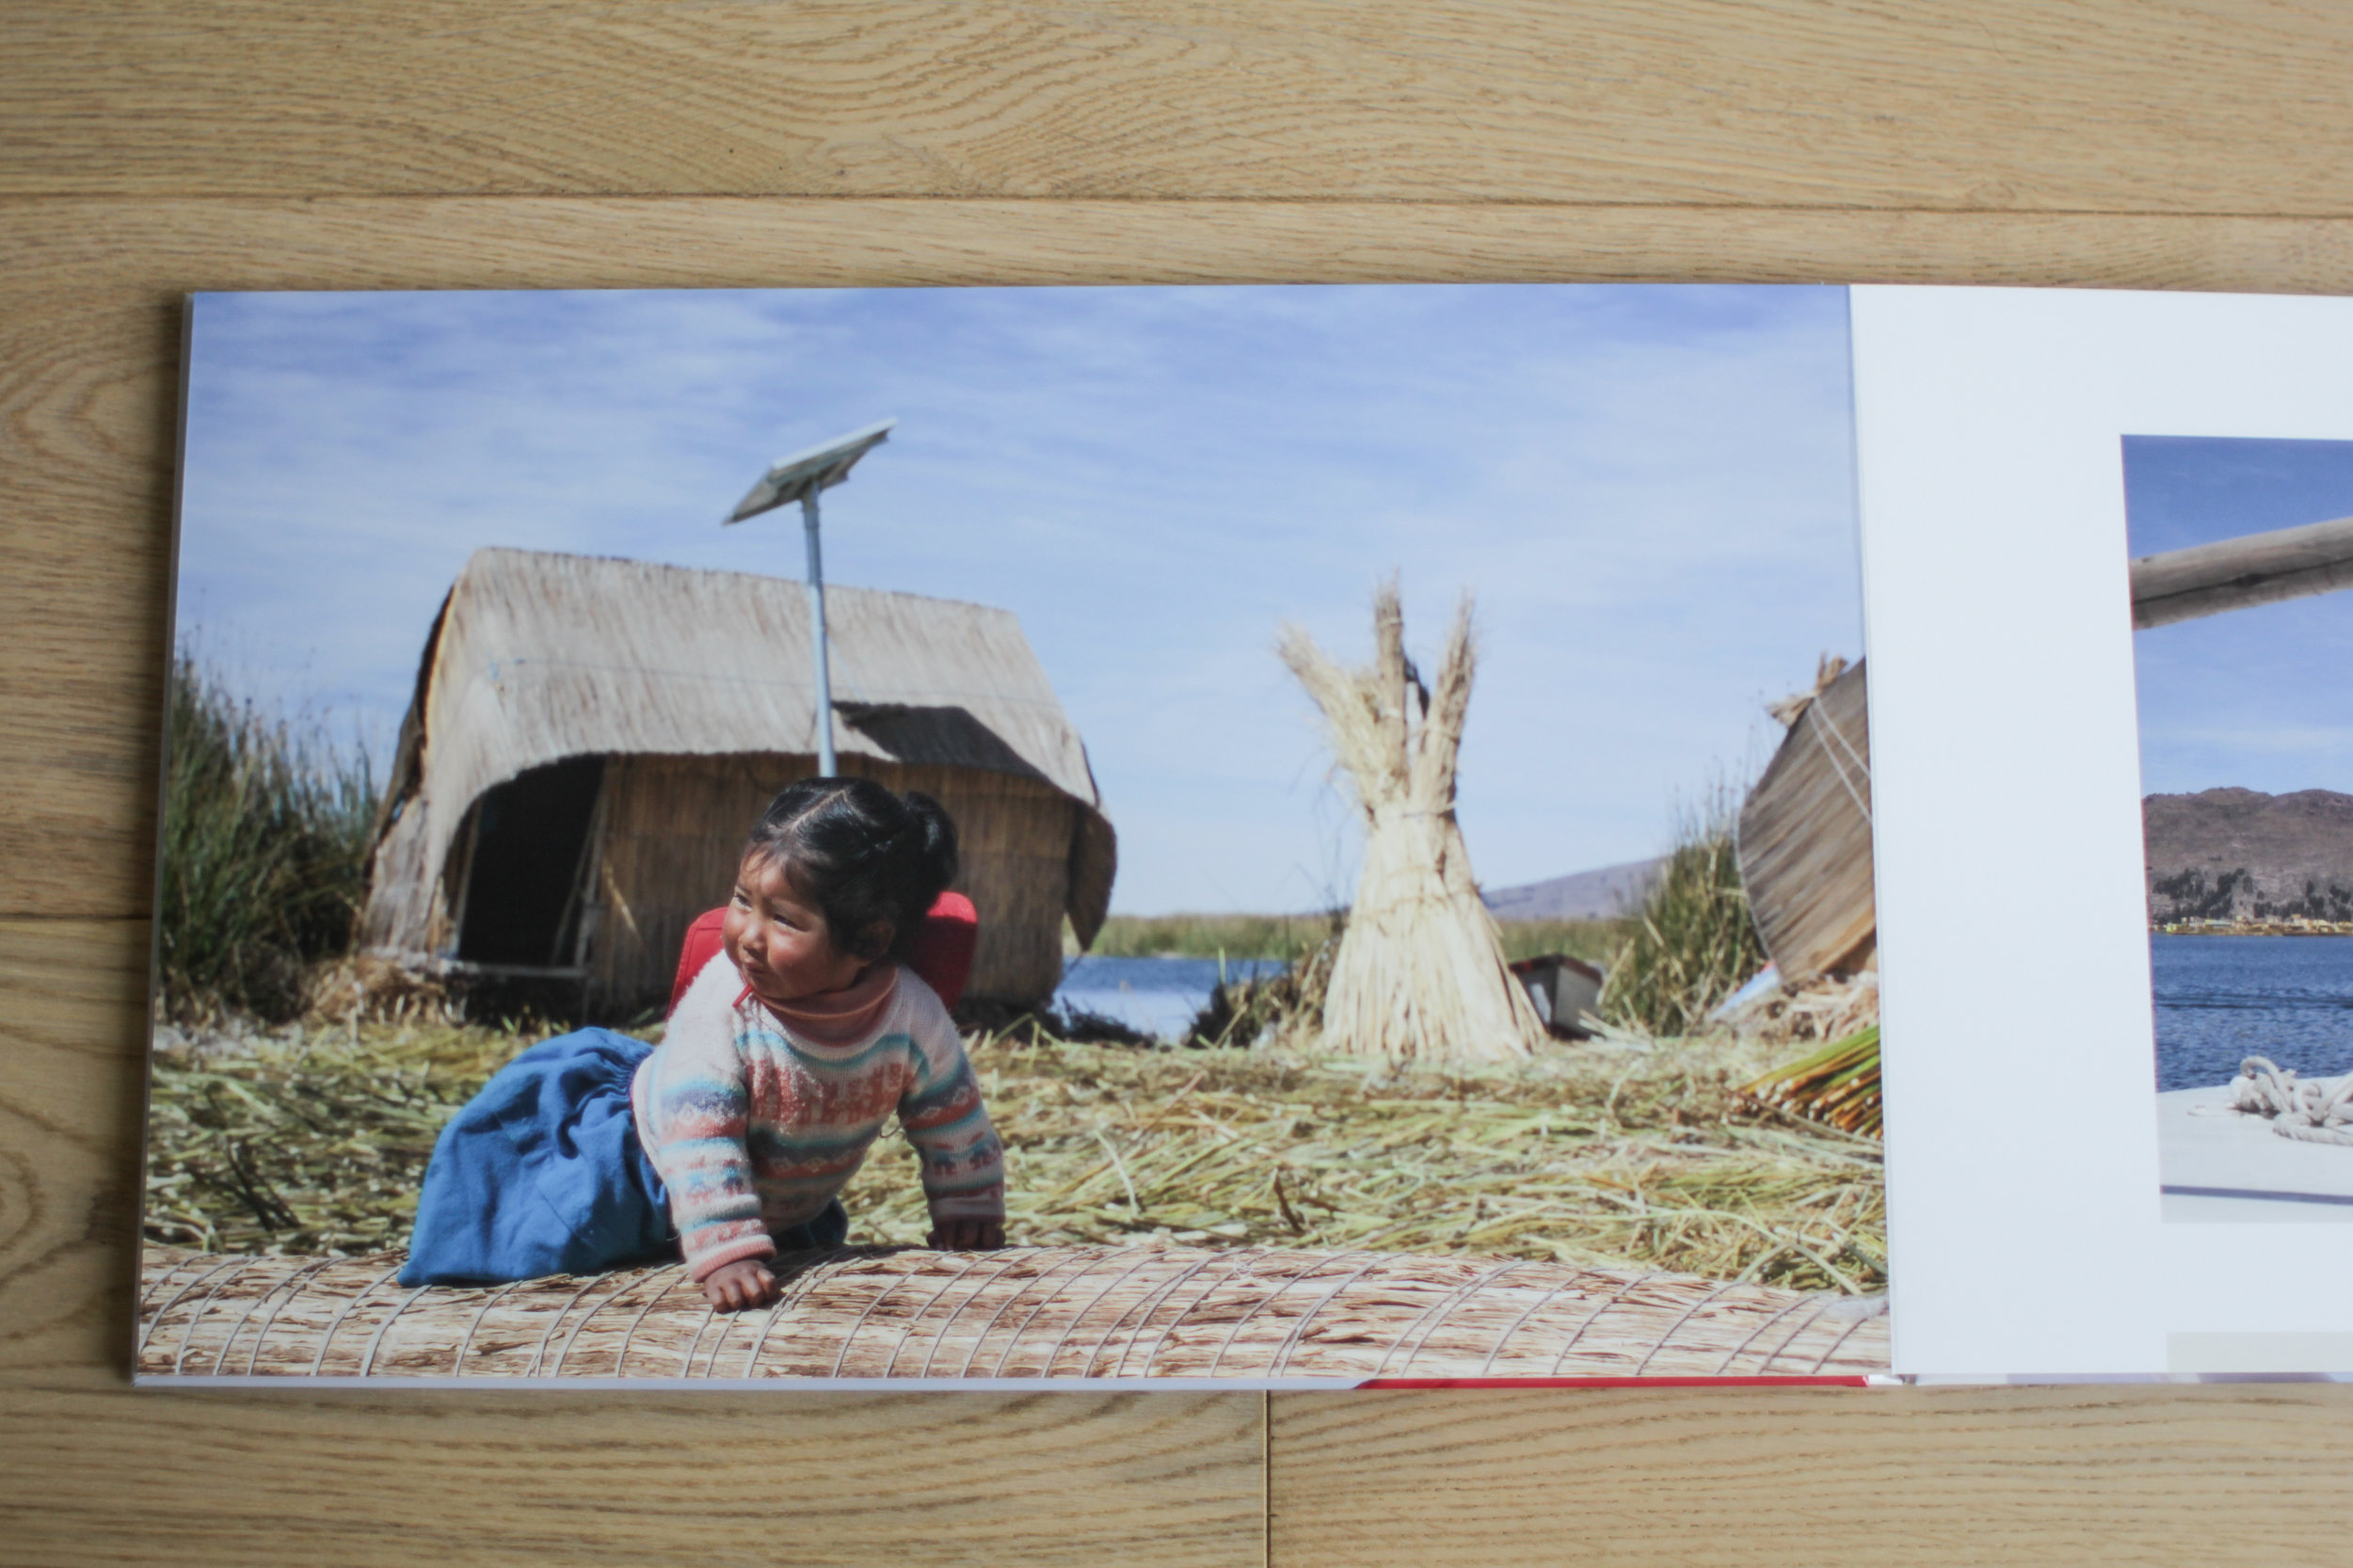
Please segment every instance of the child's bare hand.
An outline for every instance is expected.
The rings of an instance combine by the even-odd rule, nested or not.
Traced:
[[[773,1272],[759,1259],[743,1259],[723,1266],[701,1281],[709,1303],[717,1311],[731,1312],[770,1305],[778,1299],[781,1290]]]
[[[935,1250],[952,1251],[987,1251],[1000,1249],[1005,1243],[1003,1222],[1000,1220],[977,1218],[959,1218],[941,1221],[936,1224],[927,1240],[927,1245]]]

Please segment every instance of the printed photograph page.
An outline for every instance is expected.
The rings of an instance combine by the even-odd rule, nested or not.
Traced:
[[[1870,627],[1882,951],[1894,1039],[1885,1077],[1897,1371],[1960,1377],[2333,1375],[2353,1372],[2353,1256],[2330,1240],[2353,1215],[2353,715],[2339,676],[2353,627],[2353,301],[2311,298],[1880,288],[1855,290],[1857,451]]]
[[[162,845],[138,1365],[142,1378],[696,1385],[1332,1386],[1690,1378],[1862,1383],[1889,1368],[1869,684],[1863,643],[1846,291],[1829,288],[1406,286],[199,296],[192,310]]]

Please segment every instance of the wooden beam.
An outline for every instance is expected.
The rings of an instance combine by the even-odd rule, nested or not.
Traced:
[[[2130,566],[2135,628],[2145,629],[2226,611],[2353,587],[2353,516],[2242,537],[2136,559]]]

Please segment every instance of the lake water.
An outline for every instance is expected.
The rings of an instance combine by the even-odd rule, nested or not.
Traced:
[[[2159,1090],[2164,1091],[2225,1083],[2236,1076],[2241,1058],[2258,1054],[2306,1078],[2353,1073],[2353,937],[2151,935]]]
[[[1109,1017],[1160,1039],[1179,1040],[1197,1014],[1206,1006],[1219,980],[1220,963],[1215,958],[1151,957],[1138,958],[1082,955],[1066,962],[1064,979],[1052,1000],[1063,1012],[1083,1011]],[[1226,960],[1225,971],[1229,982],[1281,974],[1287,966],[1279,960]]]

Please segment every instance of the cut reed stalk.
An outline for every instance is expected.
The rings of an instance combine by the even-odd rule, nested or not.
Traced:
[[[1881,1289],[1886,1222],[1878,1143],[1741,1106],[1734,1092],[1790,1047],[1715,1037],[1645,1049],[1550,1046],[1529,1065],[1435,1071],[1272,1050],[1159,1050],[1021,1042],[1010,1035],[972,1037],[967,1045],[1007,1152],[1009,1231],[1020,1242],[1055,1245],[1284,1246],[1484,1255],[1585,1267],[1667,1271],[1807,1289]],[[265,1037],[170,1039],[156,1054],[145,1227],[151,1240],[220,1253],[362,1254],[405,1244],[425,1160],[440,1125],[531,1037],[494,1031],[357,1021]],[[843,1194],[860,1242],[920,1243],[929,1225],[911,1152],[887,1136]]]
[[[1876,1024],[1765,1074],[1743,1086],[1740,1094],[1757,1103],[1773,1106],[1855,1134],[1876,1138],[1881,1135],[1881,1034]]]

